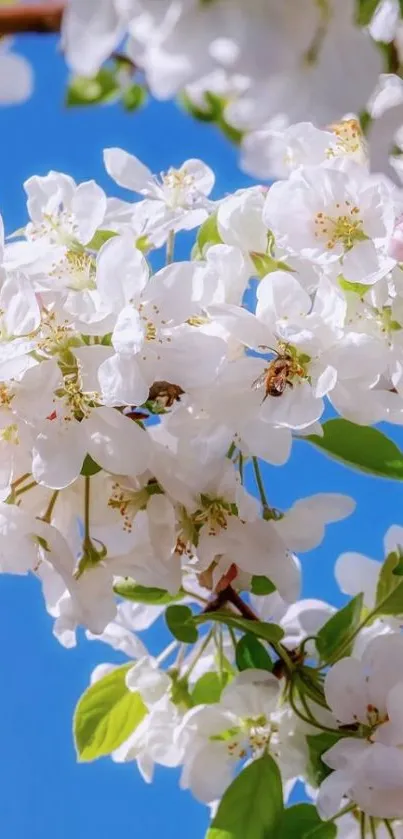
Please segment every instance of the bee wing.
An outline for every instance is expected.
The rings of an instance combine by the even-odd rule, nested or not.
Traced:
[[[261,388],[265,385],[267,375],[267,371],[263,371],[254,381],[251,386],[253,390],[257,390]]]

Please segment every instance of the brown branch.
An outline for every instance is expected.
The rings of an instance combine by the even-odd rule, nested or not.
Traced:
[[[45,34],[60,32],[62,18],[65,5],[62,1],[54,4],[45,3],[41,3],[30,5],[23,5],[0,8],[0,36],[11,35],[22,33],[30,33]]]
[[[241,615],[248,620],[256,621],[258,618],[249,606],[242,599],[230,585],[224,589],[207,605],[203,611],[203,613],[209,613],[219,611],[226,603],[230,603],[237,608]]]

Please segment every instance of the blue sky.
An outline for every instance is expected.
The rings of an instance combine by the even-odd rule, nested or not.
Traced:
[[[203,839],[208,813],[187,794],[179,791],[175,771],[158,771],[153,786],[144,785],[134,765],[117,766],[107,759],[88,765],[77,765],[70,731],[74,704],[88,684],[90,672],[98,662],[121,660],[107,646],[82,640],[74,651],[64,650],[52,636],[51,623],[44,610],[40,590],[34,578],[0,577],[1,690],[0,695],[0,835],[16,839],[103,839],[126,834],[131,838]],[[36,95],[24,106],[0,109],[0,209],[9,233],[26,222],[23,180],[33,174],[46,174],[50,168],[71,174],[77,181],[94,178],[112,195],[119,192],[102,168],[102,148],[116,145],[134,153],[157,172],[180,163],[188,157],[201,157],[215,170],[217,177],[216,197],[251,182],[237,168],[235,150],[208,125],[198,124],[169,104],[152,104],[137,115],[126,115],[118,106],[67,111],[62,105],[66,71],[53,39],[26,38],[20,46],[36,67]],[[324,544],[311,554],[302,556],[306,594],[339,603],[343,601],[333,580],[332,566],[341,550],[357,550],[381,559],[383,534],[391,523],[402,523],[403,493],[400,483],[365,477],[328,460],[304,443],[298,443],[286,468],[264,468],[269,499],[276,507],[288,506],[299,497],[323,490],[349,493],[359,502],[354,517],[329,529]],[[162,629],[156,628],[149,634],[152,648],[157,649]],[[403,445],[402,429],[387,432]]]

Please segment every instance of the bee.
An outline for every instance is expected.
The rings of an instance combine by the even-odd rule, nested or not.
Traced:
[[[180,401],[180,397],[184,394],[184,390],[180,386],[164,381],[156,381],[150,387],[148,399],[159,403],[163,408],[169,408],[173,406],[175,402]]]
[[[278,397],[283,394],[287,386],[293,387],[292,377],[299,373],[299,365],[296,365],[295,360],[289,352],[285,351],[284,353],[280,354],[270,362],[268,366],[258,378],[252,384],[252,389],[259,389],[264,386],[265,392],[262,402],[266,400],[268,396]]]

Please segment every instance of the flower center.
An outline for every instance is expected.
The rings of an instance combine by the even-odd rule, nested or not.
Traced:
[[[61,208],[53,214],[44,214],[41,222],[37,223],[31,222],[26,229],[26,234],[29,239],[34,240],[40,239],[45,237],[49,239],[51,243],[68,245],[70,243],[74,242],[78,233],[78,226],[75,221],[73,214],[67,210]]]
[[[6,443],[18,445],[20,441],[19,442],[18,426],[15,424],[11,424],[0,430],[0,439]]]
[[[352,156],[361,155],[365,156],[365,143],[361,127],[358,121],[354,119],[349,119],[328,126],[336,138],[335,149],[329,148],[327,151],[328,158],[333,157],[337,154],[346,154]]]
[[[9,407],[14,395],[7,386],[7,385],[2,382],[0,385],[0,407]]]
[[[168,172],[162,175],[162,182],[165,189],[167,203],[173,208],[181,206],[186,206],[192,202],[192,194],[194,183],[194,177],[184,168],[177,170],[171,167]]]
[[[77,291],[96,288],[95,277],[96,273],[95,262],[92,256],[88,254],[69,250],[66,254],[65,258],[52,270],[51,275],[60,280],[65,281],[67,287]]]
[[[122,527],[125,532],[132,532],[133,521],[137,513],[141,510],[145,509],[148,503],[149,495],[145,487],[139,490],[132,489],[121,485],[115,481],[112,486],[112,492],[108,501],[108,506],[112,509],[118,511],[122,519]]]
[[[209,535],[217,535],[221,529],[227,529],[228,519],[231,515],[237,515],[236,505],[230,503],[221,498],[213,498],[205,494],[201,494],[200,498],[202,505],[192,516],[192,520],[197,530],[206,525]]]
[[[346,251],[350,250],[358,241],[363,241],[367,238],[362,228],[363,220],[358,217],[360,211],[358,207],[353,205],[348,201],[344,201],[344,208],[340,203],[336,204],[336,210],[345,209],[345,214],[341,213],[333,217],[322,212],[318,212],[315,216],[314,222],[315,228],[315,238],[325,241],[327,250],[333,250],[337,244],[341,244]]]
[[[78,368],[73,372],[65,374],[63,378],[63,386],[55,391],[56,397],[63,400],[67,409],[63,414],[63,418],[66,423],[73,421],[81,421],[89,418],[92,409],[98,405],[100,401],[100,394],[96,392],[84,391],[81,376]],[[56,417],[58,416],[57,407],[56,408]],[[51,419],[56,418],[51,415]]]

